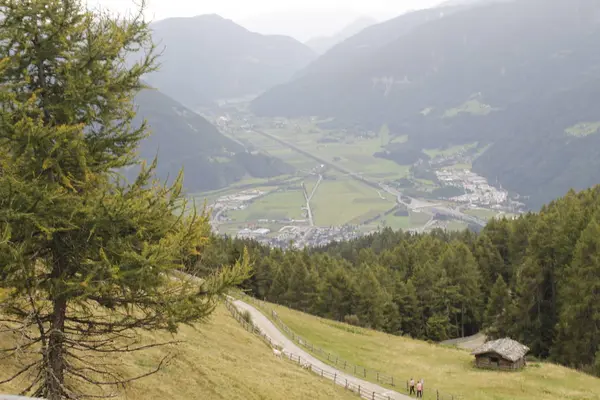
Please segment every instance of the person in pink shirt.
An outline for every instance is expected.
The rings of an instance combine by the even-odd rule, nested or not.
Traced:
[[[422,398],[423,396],[423,385],[422,381],[419,381],[416,386],[416,397],[418,398]]]

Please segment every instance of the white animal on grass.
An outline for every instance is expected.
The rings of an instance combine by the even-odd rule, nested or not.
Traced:
[[[275,356],[281,358],[282,354],[282,351],[275,348],[273,348],[273,352]]]

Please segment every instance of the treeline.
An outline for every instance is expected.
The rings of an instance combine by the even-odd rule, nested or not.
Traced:
[[[231,262],[241,255],[244,247],[248,247],[254,266],[254,275],[244,286],[255,296],[320,316],[376,329],[397,335],[409,335],[416,338],[437,341],[471,334],[484,330],[492,337],[509,336],[528,345],[534,355],[600,374],[600,186],[580,193],[572,192],[546,206],[537,214],[528,214],[514,220],[491,220],[479,235],[468,231],[453,233],[438,231],[427,234],[410,234],[386,229],[378,233],[352,241],[332,244],[323,248],[285,251],[264,247],[254,242],[227,238],[219,239],[203,257],[205,268]]]

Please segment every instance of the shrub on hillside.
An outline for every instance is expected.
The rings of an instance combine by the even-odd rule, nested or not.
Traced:
[[[241,315],[242,315],[243,320],[247,322],[248,324],[253,325],[253,322],[251,314],[248,310],[244,310],[246,311],[243,311]]]
[[[344,316],[344,322],[350,325],[356,326],[360,326],[360,321],[358,316],[353,314],[354,315],[348,315]]]

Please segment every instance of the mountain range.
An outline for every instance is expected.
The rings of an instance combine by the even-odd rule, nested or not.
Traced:
[[[569,188],[582,189],[600,181],[596,174],[600,165],[600,115],[597,98],[600,93],[600,53],[596,52],[600,31],[600,3],[596,0],[515,0],[511,1],[482,1],[413,12],[368,28],[334,47],[306,68],[297,73],[292,81],[276,86],[257,98],[252,104],[253,112],[263,116],[320,116],[334,119],[338,126],[378,130],[385,123],[395,135],[408,135],[408,141],[400,151],[434,148],[477,142],[480,149],[487,149],[473,164],[475,171],[528,198],[529,204],[535,207],[566,192]],[[389,148],[391,159],[395,149]]]
[[[142,90],[134,100],[138,108],[135,124],[139,126],[145,118],[152,133],[139,144],[138,153],[143,160],[150,162],[158,155],[157,177],[163,180],[174,179],[182,168],[184,169],[184,185],[189,192],[199,192],[222,188],[236,182],[245,177],[266,178],[294,172],[292,167],[280,160],[267,155],[248,151],[240,144],[223,135],[217,128],[204,118],[157,90]],[[133,177],[138,168],[133,168],[125,172],[126,177]]]
[[[217,100],[258,94],[274,85],[285,82],[314,59],[317,55],[305,45],[290,37],[274,35],[263,35],[251,32],[229,20],[216,15],[204,15],[190,18],[173,18],[159,21],[151,24],[153,39],[162,54],[160,58],[161,68],[145,77],[148,83],[170,97],[193,109],[210,104]]]
[[[330,36],[321,36],[313,38],[304,43],[318,54],[323,54],[337,44],[342,42],[358,33],[364,29],[377,23],[375,19],[368,17],[362,17],[357,19],[335,34]]]

